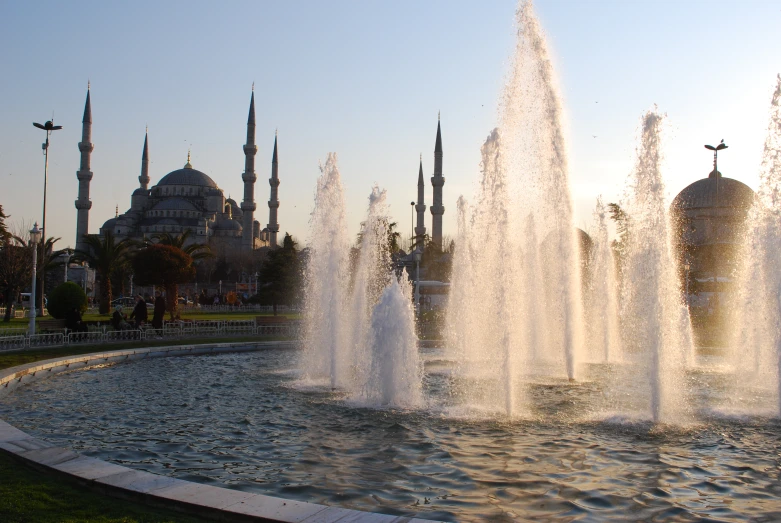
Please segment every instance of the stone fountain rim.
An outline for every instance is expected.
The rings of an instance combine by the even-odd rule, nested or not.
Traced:
[[[347,521],[381,523],[423,523],[430,520],[359,511],[257,494],[196,483],[133,469],[82,455],[66,447],[57,446],[33,437],[0,419],[0,450],[46,473],[63,476],[107,495],[191,514],[232,521],[266,521],[292,523],[303,523]],[[66,371],[97,365],[150,358],[267,350],[275,348],[294,348],[298,342],[273,341],[193,344],[105,351],[73,356],[65,356],[16,366],[0,371],[0,398],[20,386],[39,379],[44,379]]]

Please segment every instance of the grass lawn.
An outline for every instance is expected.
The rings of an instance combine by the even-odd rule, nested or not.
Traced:
[[[118,343],[86,345],[80,345],[35,349],[29,349],[0,353],[0,369],[3,369],[36,361],[49,359],[57,357],[85,354],[96,352],[134,348],[181,345],[186,344],[221,343],[227,343],[247,341],[280,341],[285,340],[289,338],[277,337],[236,336],[230,337],[194,338],[159,340],[146,340]]]
[[[97,523],[168,522],[200,522],[204,520],[164,510],[152,508],[98,494],[59,477],[42,473],[18,462],[4,452],[0,452],[0,521],[7,523],[34,522],[38,523],[73,522]]]
[[[0,523],[39,522],[131,523],[138,522],[199,522],[203,520],[168,511],[151,508],[97,494],[61,477],[45,474],[16,461],[0,450]],[[85,346],[73,346],[0,353],[0,369],[61,356],[77,355],[106,350],[117,350],[138,347],[163,346],[184,343],[215,343],[247,341],[247,336],[226,338],[203,338],[184,340],[158,340]],[[275,341],[283,338],[263,338],[263,341]]]

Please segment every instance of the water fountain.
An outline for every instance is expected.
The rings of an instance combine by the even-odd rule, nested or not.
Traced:
[[[456,250],[444,348],[417,348],[409,283],[392,273],[387,245],[388,213],[384,190],[372,187],[358,245],[352,249],[346,226],[344,193],[335,155],[328,155],[317,183],[306,279],[305,335],[300,351],[271,350],[261,353],[136,363],[66,373],[44,386],[32,385],[0,405],[0,415],[53,441],[66,440],[97,457],[116,460],[159,473],[237,484],[244,490],[368,510],[448,520],[661,520],[709,518],[723,520],[780,520],[777,465],[779,422],[757,406],[781,415],[780,279],[776,257],[781,247],[781,78],[774,94],[758,201],[751,215],[739,324],[742,328],[728,362],[717,353],[694,353],[687,311],[676,280],[663,178],[662,117],[655,109],[642,115],[636,162],[622,207],[629,219],[617,275],[608,236],[605,206],[597,201],[595,242],[584,283],[573,221],[560,104],[543,36],[529,2],[518,10],[518,43],[497,126],[484,142],[475,204],[458,198]],[[129,403],[117,409],[116,390],[137,390]],[[738,416],[713,410],[731,404]]]
[[[608,221],[607,210],[600,195],[597,200],[594,215],[596,230],[594,237],[594,247],[588,265],[589,280],[583,284],[587,294],[584,300],[586,308],[587,343],[590,361],[600,361],[606,363],[621,361],[621,351],[618,320],[617,297],[617,284],[615,272],[615,261],[608,233]]]
[[[734,322],[738,326],[732,344],[732,364],[736,370],[734,385],[738,396],[746,399],[750,407],[759,410],[770,410],[781,415],[781,331],[781,273],[778,260],[781,243],[781,75],[779,75],[770,108],[770,118],[760,171],[760,186],[753,206],[749,214],[743,256],[743,268]]]
[[[310,222],[313,240],[310,246],[310,255],[306,277],[306,292],[305,299],[307,314],[304,337],[307,341],[301,367],[307,379],[314,382],[326,379],[332,389],[347,385],[349,371],[344,354],[350,347],[342,318],[342,308],[345,302],[344,294],[346,290],[344,282],[349,270],[348,261],[349,245],[347,230],[343,188],[335,154],[329,154],[325,163],[321,168],[322,175],[318,178],[315,199],[315,205]]]
[[[661,167],[662,163],[662,143],[661,130],[663,117],[653,109],[644,115],[641,122],[641,142],[637,150],[634,173],[630,181],[631,191],[626,207],[629,217],[629,239],[623,276],[624,338],[632,343],[628,347],[633,356],[633,363],[647,375],[649,405],[642,409],[650,413],[655,422],[680,422],[686,400],[681,392],[684,367],[693,349],[688,313],[681,294],[675,271],[676,264],[670,241],[670,226]]]
[[[409,283],[398,281],[393,273],[388,243],[389,215],[385,192],[375,185],[371,190],[366,220],[362,223],[357,247],[351,251],[347,238],[343,189],[335,154],[330,154],[321,170],[322,174],[318,181],[311,222],[312,242],[306,277],[305,349],[300,365],[304,375],[303,381],[310,385],[328,384],[332,390],[342,391],[354,402],[378,406],[419,407],[422,403],[421,387],[422,371],[418,356]],[[346,257],[352,251],[352,260]]]

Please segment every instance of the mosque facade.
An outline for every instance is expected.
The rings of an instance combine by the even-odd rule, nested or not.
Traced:
[[[255,110],[253,89],[247,124],[247,141],[243,148],[245,156],[245,169],[242,175],[244,186],[244,198],[241,204],[230,198],[225,198],[224,193],[209,175],[194,168],[190,160],[190,153],[184,167],[170,172],[161,178],[156,185],[150,187],[148,134],[144,138],[139,186],[131,195],[130,209],[121,214],[117,211],[114,217],[103,223],[98,234],[112,233],[117,240],[151,238],[154,234],[165,233],[179,235],[189,230],[191,243],[207,243],[214,247],[248,251],[264,247],[276,247],[279,228],[277,214],[279,206],[278,191],[279,187],[277,141],[275,136],[272,164],[272,175],[270,179],[271,197],[268,202],[269,210],[269,222],[263,230],[255,216],[254,185],[257,179],[254,162],[257,149],[255,142]],[[88,89],[83,121],[82,140],[79,144],[81,163],[77,176],[79,181],[79,193],[76,201],[77,215],[77,230],[76,249],[85,250],[83,236],[87,233],[90,207],[89,186],[93,174],[90,170],[90,156],[94,147],[91,141],[91,103]]]

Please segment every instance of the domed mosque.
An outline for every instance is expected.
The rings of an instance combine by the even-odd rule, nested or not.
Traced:
[[[189,230],[191,243],[208,243],[219,250],[226,248],[249,250],[267,246],[276,247],[279,228],[277,220],[279,179],[278,172],[277,141],[275,136],[272,162],[271,195],[269,202],[269,223],[263,230],[254,216],[256,205],[254,199],[254,185],[257,178],[254,169],[254,161],[257,150],[255,143],[255,112],[253,87],[247,125],[247,143],[243,146],[245,157],[245,170],[242,176],[244,184],[244,200],[240,205],[230,197],[226,199],[223,192],[209,175],[192,167],[189,151],[186,165],[162,177],[158,183],[150,188],[148,134],[145,136],[142,155],[140,185],[132,194],[130,210],[106,221],[100,229],[101,236],[111,231],[117,240],[129,238],[140,239],[159,233],[181,234]],[[89,167],[89,158],[93,148],[91,142],[91,108],[89,90],[84,114],[82,142],[78,145],[82,155],[81,168],[77,175],[79,179],[79,199],[75,202],[78,211],[77,226],[77,248],[84,248],[83,237],[87,230],[88,213],[91,206],[89,199],[89,183],[92,177]]]
[[[723,141],[717,146],[704,146],[714,152],[713,168],[708,177],[697,181],[683,189],[674,199],[671,205],[671,215],[674,233],[673,237],[680,264],[682,285],[692,306],[710,307],[712,313],[725,292],[730,292],[739,264],[738,258],[747,216],[755,197],[754,191],[742,182],[722,176],[717,167],[717,156],[719,151],[727,148]]]

